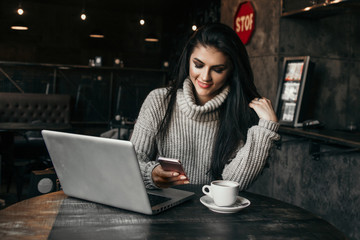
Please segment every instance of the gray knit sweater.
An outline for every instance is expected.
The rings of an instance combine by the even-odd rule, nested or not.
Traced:
[[[134,144],[145,184],[147,188],[156,188],[152,180],[151,174],[154,167],[158,165],[157,156],[160,156],[179,159],[182,163],[191,184],[208,184],[213,180],[210,174],[207,173],[210,167],[212,151],[215,137],[219,122],[219,108],[226,98],[229,91],[229,86],[211,100],[202,106],[197,105],[194,97],[192,84],[190,80],[186,79],[184,83],[183,88],[178,90],[176,102],[167,136],[162,140],[156,136],[157,130],[165,114],[167,102],[164,101],[167,91],[165,88],[153,90],[147,97],[142,106],[130,141]],[[257,176],[263,168],[273,141],[279,138],[277,131],[280,124],[260,119],[258,125],[252,126],[248,131],[246,142],[241,144],[238,148],[236,156],[225,167],[222,174],[223,179],[236,181],[240,183],[240,190],[246,189],[249,185]]]

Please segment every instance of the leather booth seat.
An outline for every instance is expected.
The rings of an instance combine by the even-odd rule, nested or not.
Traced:
[[[38,123],[49,124],[70,124],[70,96],[68,95],[53,94],[49,95],[44,94],[22,93],[0,93],[0,124],[9,123],[15,124],[20,123],[34,124]]]

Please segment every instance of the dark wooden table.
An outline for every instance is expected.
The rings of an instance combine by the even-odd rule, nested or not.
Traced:
[[[200,190],[201,186],[192,185],[185,188],[196,193],[196,197],[191,200],[157,215],[153,216],[144,215],[68,197],[61,191],[25,200],[0,211],[0,239],[117,239],[232,239],[313,239],[346,239],[342,233],[326,221],[300,208],[268,197],[241,191],[239,195],[251,200],[250,206],[236,213],[230,214],[223,214],[212,212],[200,203],[199,198],[203,195]]]

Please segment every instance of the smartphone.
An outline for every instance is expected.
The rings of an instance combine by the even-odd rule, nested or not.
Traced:
[[[165,171],[174,171],[186,176],[185,172],[181,163],[180,160],[176,159],[162,157],[158,157],[158,161],[162,167]]]

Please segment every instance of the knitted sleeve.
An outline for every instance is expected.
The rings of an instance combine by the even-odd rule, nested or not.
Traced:
[[[236,181],[240,183],[240,190],[246,189],[254,180],[262,170],[266,162],[271,147],[274,140],[278,140],[280,137],[277,133],[278,127],[279,129],[279,124],[275,122],[260,119],[258,125],[253,126],[249,129],[245,145],[240,148],[235,157],[230,163],[226,165],[223,171],[222,178],[228,180]]]
[[[157,150],[156,145],[156,141],[155,139],[158,127],[165,112],[164,98],[166,93],[166,89],[156,89],[149,94],[145,100],[141,108],[130,140],[134,145],[137,156],[142,174],[143,178],[146,188],[156,188],[152,180],[152,169],[159,164],[156,161]]]

